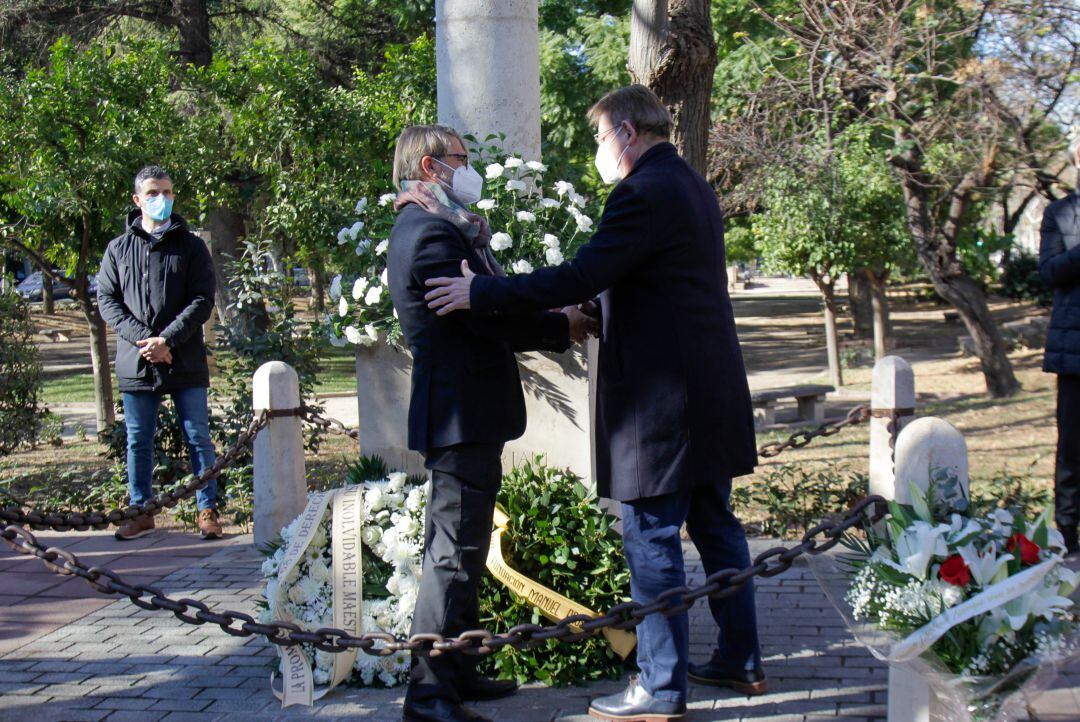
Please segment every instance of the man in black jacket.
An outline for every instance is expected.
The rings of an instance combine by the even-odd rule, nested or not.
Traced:
[[[1049,205],[1044,213],[1041,229],[1040,274],[1044,282],[1054,291],[1053,304],[1044,357],[1044,370],[1058,375],[1057,423],[1058,437],[1055,477],[1055,522],[1064,538],[1068,553],[1080,552],[1077,527],[1080,520],[1080,191]],[[1080,136],[1069,146],[1070,157],[1080,170]]]
[[[756,463],[752,408],[726,282],[722,215],[713,189],[680,158],[668,139],[672,124],[669,113],[651,91],[640,85],[609,92],[589,113],[597,128],[597,167],[606,182],[620,181],[610,195],[596,233],[571,261],[510,278],[465,275],[430,280],[429,306],[451,317],[462,311],[517,313],[587,301],[599,293],[602,322],[597,381],[596,469],[599,494],[623,502],[623,544],[632,577],[632,595],[636,601],[652,601],[663,591],[686,584],[679,529],[685,521],[707,573],[750,564],[745,534],[728,504],[732,477],[751,473]],[[605,719],[679,719],[686,713],[687,675],[702,683],[732,687],[748,695],[764,692],[752,586],[748,583],[736,596],[709,604],[721,633],[711,662],[688,666],[688,615],[650,616],[637,628],[640,675],[625,692],[592,701],[589,714]]]
[[[501,455],[504,442],[522,436],[526,422],[524,399],[514,352],[531,350],[566,351],[573,340],[583,340],[591,321],[574,307],[559,313],[539,312],[493,317],[466,312],[445,318],[428,309],[424,298],[427,280],[453,272],[463,263],[481,274],[498,274],[503,272],[487,245],[490,235],[485,220],[463,207],[478,200],[481,183],[458,133],[442,126],[415,126],[403,130],[395,151],[394,181],[401,191],[394,204],[400,213],[392,231],[388,253],[388,284],[413,361],[407,445],[425,455],[425,467],[431,471],[431,493],[427,504],[423,569],[411,632],[454,635],[479,626],[478,587],[488,551],[496,495],[501,482]],[[517,685],[480,678],[475,668],[476,658],[451,652],[430,658],[415,656],[403,716],[409,722],[475,721],[485,719],[462,706],[462,700],[494,699],[513,693]]]
[[[191,455],[193,471],[198,474],[215,463],[214,447],[209,434],[207,396],[209,373],[201,326],[208,320],[214,303],[215,283],[213,266],[204,241],[189,231],[183,218],[171,211],[175,197],[171,180],[163,168],[148,165],[136,175],[133,199],[137,209],[129,215],[127,231],[108,244],[97,279],[99,311],[117,335],[116,373],[122,395],[127,436],[127,462],[131,503],[138,506],[152,496],[154,438],[159,407],[165,393],[171,396]],[[219,538],[222,532],[216,512],[217,481],[213,479],[197,493],[200,531],[204,539]],[[131,540],[154,529],[154,518],[149,515],[124,522],[116,532],[116,539]]]

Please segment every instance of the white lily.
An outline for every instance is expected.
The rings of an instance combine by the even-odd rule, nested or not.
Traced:
[[[998,557],[997,547],[993,544],[989,544],[981,554],[972,543],[959,548],[958,551],[971,572],[973,579],[978,586],[985,588],[1007,576],[1006,564],[1014,558],[1010,553]]]
[[[897,570],[923,580],[927,578],[927,570],[934,556],[944,557],[949,553],[944,537],[949,532],[949,526],[944,524],[934,525],[918,520],[902,533],[896,543],[896,554],[899,561],[883,560],[884,563]]]

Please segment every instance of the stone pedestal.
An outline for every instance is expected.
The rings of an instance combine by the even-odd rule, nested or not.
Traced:
[[[295,415],[270,418],[266,427],[259,432],[253,444],[254,528],[254,543],[258,548],[273,540],[284,526],[288,525],[303,509],[306,503],[306,483],[303,432],[300,417]],[[300,404],[298,376],[293,368],[281,361],[271,361],[261,366],[253,377],[253,406],[256,416],[262,409],[277,410],[296,409]]]

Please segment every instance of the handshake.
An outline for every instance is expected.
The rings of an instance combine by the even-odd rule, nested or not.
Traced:
[[[590,336],[600,336],[600,310],[592,300],[577,306],[570,306],[560,309],[553,309],[566,315],[569,321],[570,337],[571,342],[577,344],[582,343]]]

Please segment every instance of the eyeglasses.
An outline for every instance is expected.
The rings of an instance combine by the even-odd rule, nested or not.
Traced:
[[[441,157],[451,159],[455,159],[463,164],[467,164],[469,159],[468,155],[464,154],[448,153]]]
[[[621,129],[621,125],[612,126],[606,130],[594,135],[594,139],[598,144],[602,142],[603,138],[612,132]]]

